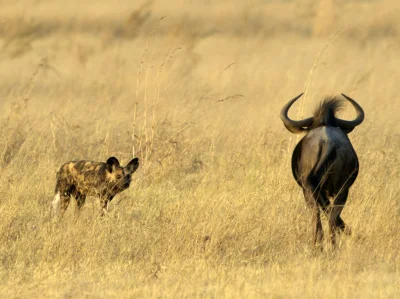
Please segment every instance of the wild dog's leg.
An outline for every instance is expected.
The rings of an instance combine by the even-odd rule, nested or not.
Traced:
[[[77,192],[75,198],[76,198],[77,206],[78,211],[80,211],[85,203],[86,196],[79,192]]]
[[[310,208],[312,212],[312,216],[313,238],[313,245],[318,248],[322,249],[323,232],[320,214],[320,211],[319,206],[317,202],[317,198],[314,195],[314,191],[310,188],[304,188],[303,191],[306,202],[309,208]]]
[[[344,189],[338,194],[334,197],[333,208],[332,206],[331,211],[329,217],[329,225],[332,245],[335,246],[336,244],[336,235],[335,235],[337,228],[341,229],[343,231],[345,228],[338,227],[338,220],[342,211],[347,200],[348,194],[348,189]],[[343,224],[344,226],[344,223],[342,219]]]
[[[61,213],[64,214],[66,210],[67,209],[70,202],[70,194],[68,193],[64,193],[66,194],[61,195]]]
[[[108,206],[109,202],[113,199],[114,196],[110,195],[107,195],[105,196],[100,199],[101,211],[101,216],[104,216],[104,212],[105,214],[108,210]]]
[[[100,205],[101,209],[100,214],[102,216],[104,216],[105,212],[107,212],[108,202],[107,198],[102,197],[101,199],[100,197]]]

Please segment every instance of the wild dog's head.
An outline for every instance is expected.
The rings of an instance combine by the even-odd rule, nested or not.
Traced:
[[[106,178],[108,186],[115,192],[118,193],[128,188],[129,188],[131,181],[131,177],[133,173],[137,170],[139,166],[139,161],[137,157],[133,159],[124,167],[120,166],[118,159],[114,157],[110,157],[106,163]]]

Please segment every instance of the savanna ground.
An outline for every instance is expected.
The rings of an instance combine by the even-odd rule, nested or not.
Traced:
[[[13,1],[0,1],[0,216],[0,297],[189,297],[257,297],[392,298],[400,296],[400,170],[399,166],[400,126],[399,110],[400,56],[399,1],[310,1],[206,1],[202,4],[188,1],[141,2],[137,1]],[[323,96],[344,93],[355,98],[365,110],[366,120],[349,135],[360,159],[361,170],[342,215],[353,231],[353,235],[341,237],[337,250],[328,249],[316,255],[311,248],[311,218],[300,189],[292,178],[290,163],[291,152],[299,138],[285,130],[278,116],[284,103],[304,90],[305,96],[292,108],[291,117],[308,117]],[[97,200],[89,197],[80,217],[76,217],[73,201],[62,221],[52,221],[49,208],[53,195],[56,170],[66,161],[76,159],[104,161],[113,154],[126,164],[134,155],[140,157],[141,165],[130,188],[115,198],[106,217],[99,217]],[[350,119],[356,114],[347,103],[341,117]]]

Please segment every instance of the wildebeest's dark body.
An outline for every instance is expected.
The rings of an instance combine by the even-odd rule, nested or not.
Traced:
[[[307,132],[306,134],[295,147],[292,157],[292,171],[297,183],[302,187],[306,202],[313,212],[313,243],[318,246],[322,243],[323,235],[320,214],[320,207],[328,217],[331,241],[335,245],[335,230],[350,232],[340,215],[348,197],[349,189],[355,181],[358,175],[359,165],[357,156],[347,134],[363,121],[364,113],[361,107],[353,100],[345,95],[342,95],[355,107],[358,116],[352,121],[346,121],[338,118],[334,115],[342,106],[343,100],[335,97],[326,98],[316,110],[313,117],[298,121],[291,120],[287,115],[290,107],[302,94],[288,102],[282,109],[281,118],[286,128],[293,133]]]

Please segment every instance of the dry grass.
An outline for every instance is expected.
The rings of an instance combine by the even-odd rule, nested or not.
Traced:
[[[0,1],[0,171],[0,297],[165,297],[169,298],[190,297],[289,297],[394,298],[400,295],[400,249],[399,163],[400,129],[398,85],[400,81],[400,25],[396,0],[381,1],[246,1],[208,1],[208,5],[188,4],[177,0],[172,3],[121,1],[118,6],[111,1],[76,1],[66,7],[61,1]],[[311,252],[311,219],[300,190],[292,178],[289,160],[298,137],[287,132],[279,118],[279,110],[286,101],[303,91],[308,91],[292,112],[293,117],[307,116],[324,95],[344,92],[355,98],[365,109],[366,121],[349,135],[362,163],[360,175],[351,192],[342,216],[352,229],[353,236],[340,238],[339,248],[316,255]],[[124,164],[135,155],[143,162],[131,188],[113,200],[110,213],[104,219],[98,216],[96,199],[89,199],[79,219],[71,206],[62,222],[52,221],[49,212],[57,170],[63,162],[73,159],[105,160],[115,154]],[[349,105],[342,118],[355,116]]]

